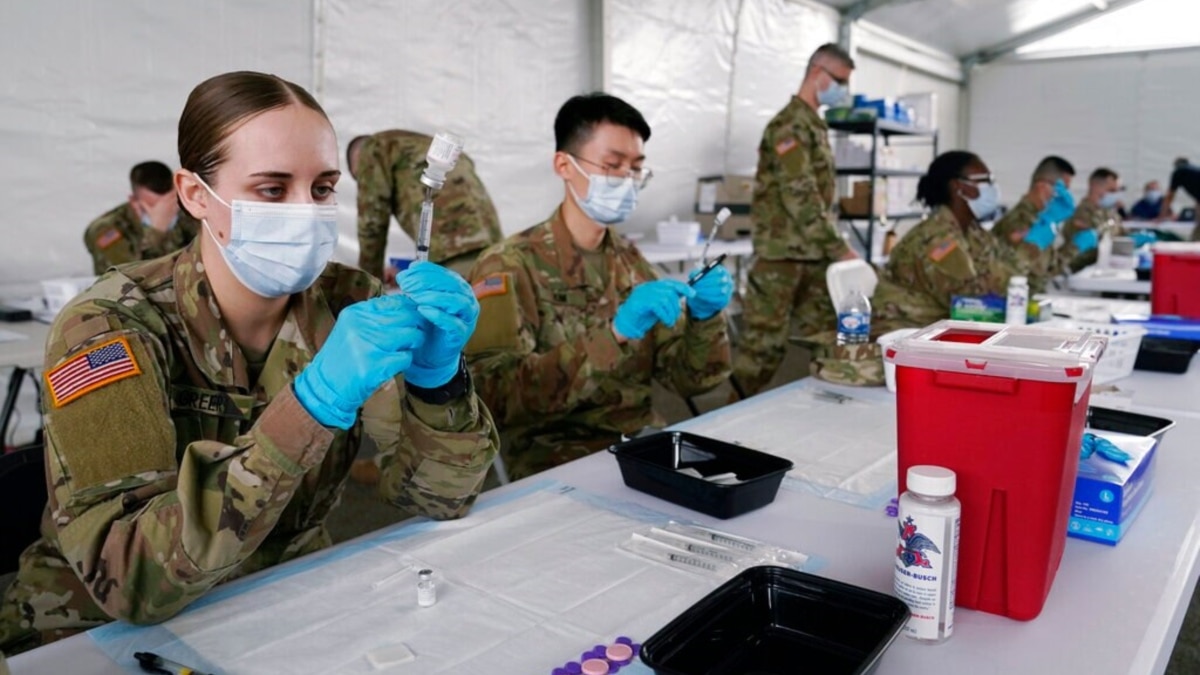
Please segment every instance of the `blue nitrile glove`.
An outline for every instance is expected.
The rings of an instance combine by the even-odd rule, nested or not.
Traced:
[[[715,315],[727,306],[732,296],[734,284],[731,275],[723,265],[718,265],[692,286],[695,296],[687,301],[690,316],[699,320],[705,320]],[[689,274],[689,280],[695,277],[704,268],[700,268]]]
[[[1095,249],[1098,244],[1098,235],[1094,229],[1085,229],[1076,232],[1073,238],[1073,243],[1080,253],[1083,253]]]
[[[1081,447],[1081,459],[1087,459],[1097,452],[1103,458],[1126,466],[1133,457],[1108,440],[1090,433],[1084,433]]]
[[[396,281],[404,296],[414,303],[420,315],[426,319],[424,344],[416,349],[411,367],[405,371],[405,381],[420,388],[437,388],[449,382],[458,372],[462,350],[475,330],[480,308],[470,285],[458,274],[432,262],[417,262],[396,276]]]
[[[385,296],[353,304],[340,313],[329,336],[310,364],[294,379],[293,387],[297,400],[317,421],[326,426],[348,429],[354,424],[358,410],[380,386],[408,368],[413,363],[414,351],[426,340],[422,326],[426,323],[411,301],[400,296]]]
[[[1139,248],[1145,245],[1154,243],[1159,239],[1156,232],[1148,230],[1139,230],[1134,232],[1130,235],[1134,242],[1135,248]]]
[[[1024,241],[1033,244],[1040,250],[1044,250],[1053,244],[1057,234],[1053,226],[1053,221],[1049,220],[1043,215],[1038,218],[1024,237]]]
[[[659,322],[673,327],[681,314],[680,299],[685,298],[690,302],[696,295],[696,290],[677,279],[660,279],[643,283],[634,287],[628,298],[618,307],[613,324],[617,332],[622,336],[629,339],[640,339]]]
[[[1055,182],[1054,193],[1039,215],[1045,218],[1052,223],[1062,222],[1068,219],[1074,213],[1076,205],[1073,197],[1063,181],[1060,179]]]

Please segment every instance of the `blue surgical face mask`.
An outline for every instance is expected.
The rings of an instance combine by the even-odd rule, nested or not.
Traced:
[[[975,199],[964,198],[977,220],[982,221],[989,220],[998,211],[1000,200],[999,188],[993,183],[980,183],[976,185],[979,193]]]
[[[848,85],[841,84],[831,78],[829,85],[823,90],[818,92],[817,99],[819,104],[834,107],[843,104],[849,97],[849,90]]]
[[[320,275],[331,258],[337,242],[337,205],[275,203],[239,200],[226,203],[197,175],[193,174],[212,196],[231,211],[230,242],[223,246],[216,239],[206,221],[202,224],[212,237],[231,272],[248,289],[258,295],[269,298],[287,296],[307,289]]]
[[[1099,206],[1106,209],[1110,209],[1116,206],[1116,205],[1119,200],[1119,194],[1115,192],[1108,192],[1101,196],[1099,200]]]
[[[141,223],[146,227],[153,227],[153,223],[150,216],[147,212],[140,217]],[[177,224],[179,215],[177,213],[167,228],[169,230],[173,228]]]
[[[568,154],[567,156],[576,169],[588,177],[589,185],[586,197],[581,199],[568,181],[568,188],[580,209],[592,220],[604,226],[618,224],[626,221],[637,206],[638,188],[632,176],[627,176],[618,184],[610,185],[606,176],[589,174],[581,168],[575,158]]]
[[[1145,198],[1151,202],[1155,202],[1159,201],[1163,199],[1163,192],[1160,190],[1150,190],[1145,193]]]

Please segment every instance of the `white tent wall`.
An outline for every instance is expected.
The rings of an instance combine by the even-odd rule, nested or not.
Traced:
[[[124,200],[129,191],[128,173],[133,163],[154,158],[176,167],[176,124],[189,90],[206,77],[232,69],[265,69],[309,87],[312,77],[312,13],[309,4],[282,0],[249,3],[226,0],[200,3],[126,2],[94,2],[90,0],[42,0],[0,3],[0,59],[6,67],[0,98],[0,184],[4,185],[4,245],[0,252],[0,285],[27,282],[17,288],[32,290],[28,282],[58,276],[90,274],[91,263],[81,240],[86,223]]]
[[[1066,59],[997,61],[977,68],[971,73],[969,116],[969,147],[984,159],[998,178],[1005,204],[1013,205],[1026,190],[1035,163],[1047,154],[1059,154],[1069,160],[1079,173],[1072,187],[1077,198],[1085,193],[1087,174],[1103,165],[1119,173],[1127,189],[1126,200],[1129,205],[1139,197],[1143,183],[1154,178],[1167,184],[1173,159],[1181,155],[1200,160],[1200,136],[1195,135],[1195,110],[1200,108],[1200,89],[1190,84],[1200,80],[1200,51],[1182,50]],[[1176,208],[1192,203],[1185,194],[1176,201]]]
[[[319,94],[337,130],[341,149],[356,135],[397,127],[432,134],[444,129],[464,136],[467,149],[497,208],[506,235],[528,228],[549,216],[564,192],[550,165],[554,148],[553,121],[558,108],[570,96],[593,89],[587,0],[544,2],[540,0],[407,0],[400,5],[392,0],[323,0],[318,6],[318,59],[323,65]],[[341,234],[338,259],[356,264],[358,247],[355,229],[355,185],[347,174],[338,186]],[[394,223],[389,232],[389,250],[412,250],[412,244]]]

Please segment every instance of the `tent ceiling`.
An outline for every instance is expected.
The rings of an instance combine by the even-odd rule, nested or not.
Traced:
[[[843,11],[850,11],[868,1],[870,9],[861,17],[886,29],[958,57],[965,57],[1007,42],[1015,37],[1079,15],[1097,13],[1114,0],[980,0],[822,0],[826,4]]]

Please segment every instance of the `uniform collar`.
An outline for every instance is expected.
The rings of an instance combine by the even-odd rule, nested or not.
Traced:
[[[548,221],[548,242],[554,251],[558,268],[561,272],[564,280],[570,286],[587,286],[585,261],[580,250],[576,245],[565,222],[561,204]],[[597,252],[615,256],[620,256],[631,247],[612,227],[606,227],[606,234]]]
[[[186,330],[186,339],[193,361],[210,381],[217,386],[234,387],[247,394],[251,390],[245,357],[225,326],[200,256],[200,234],[176,259],[173,271],[173,283],[176,293],[176,310]],[[286,356],[289,361],[307,363],[323,343],[332,328],[333,318],[319,283],[315,283],[306,290],[291,297],[285,319],[267,357],[264,372],[276,368],[281,342],[288,341],[292,353]]]

